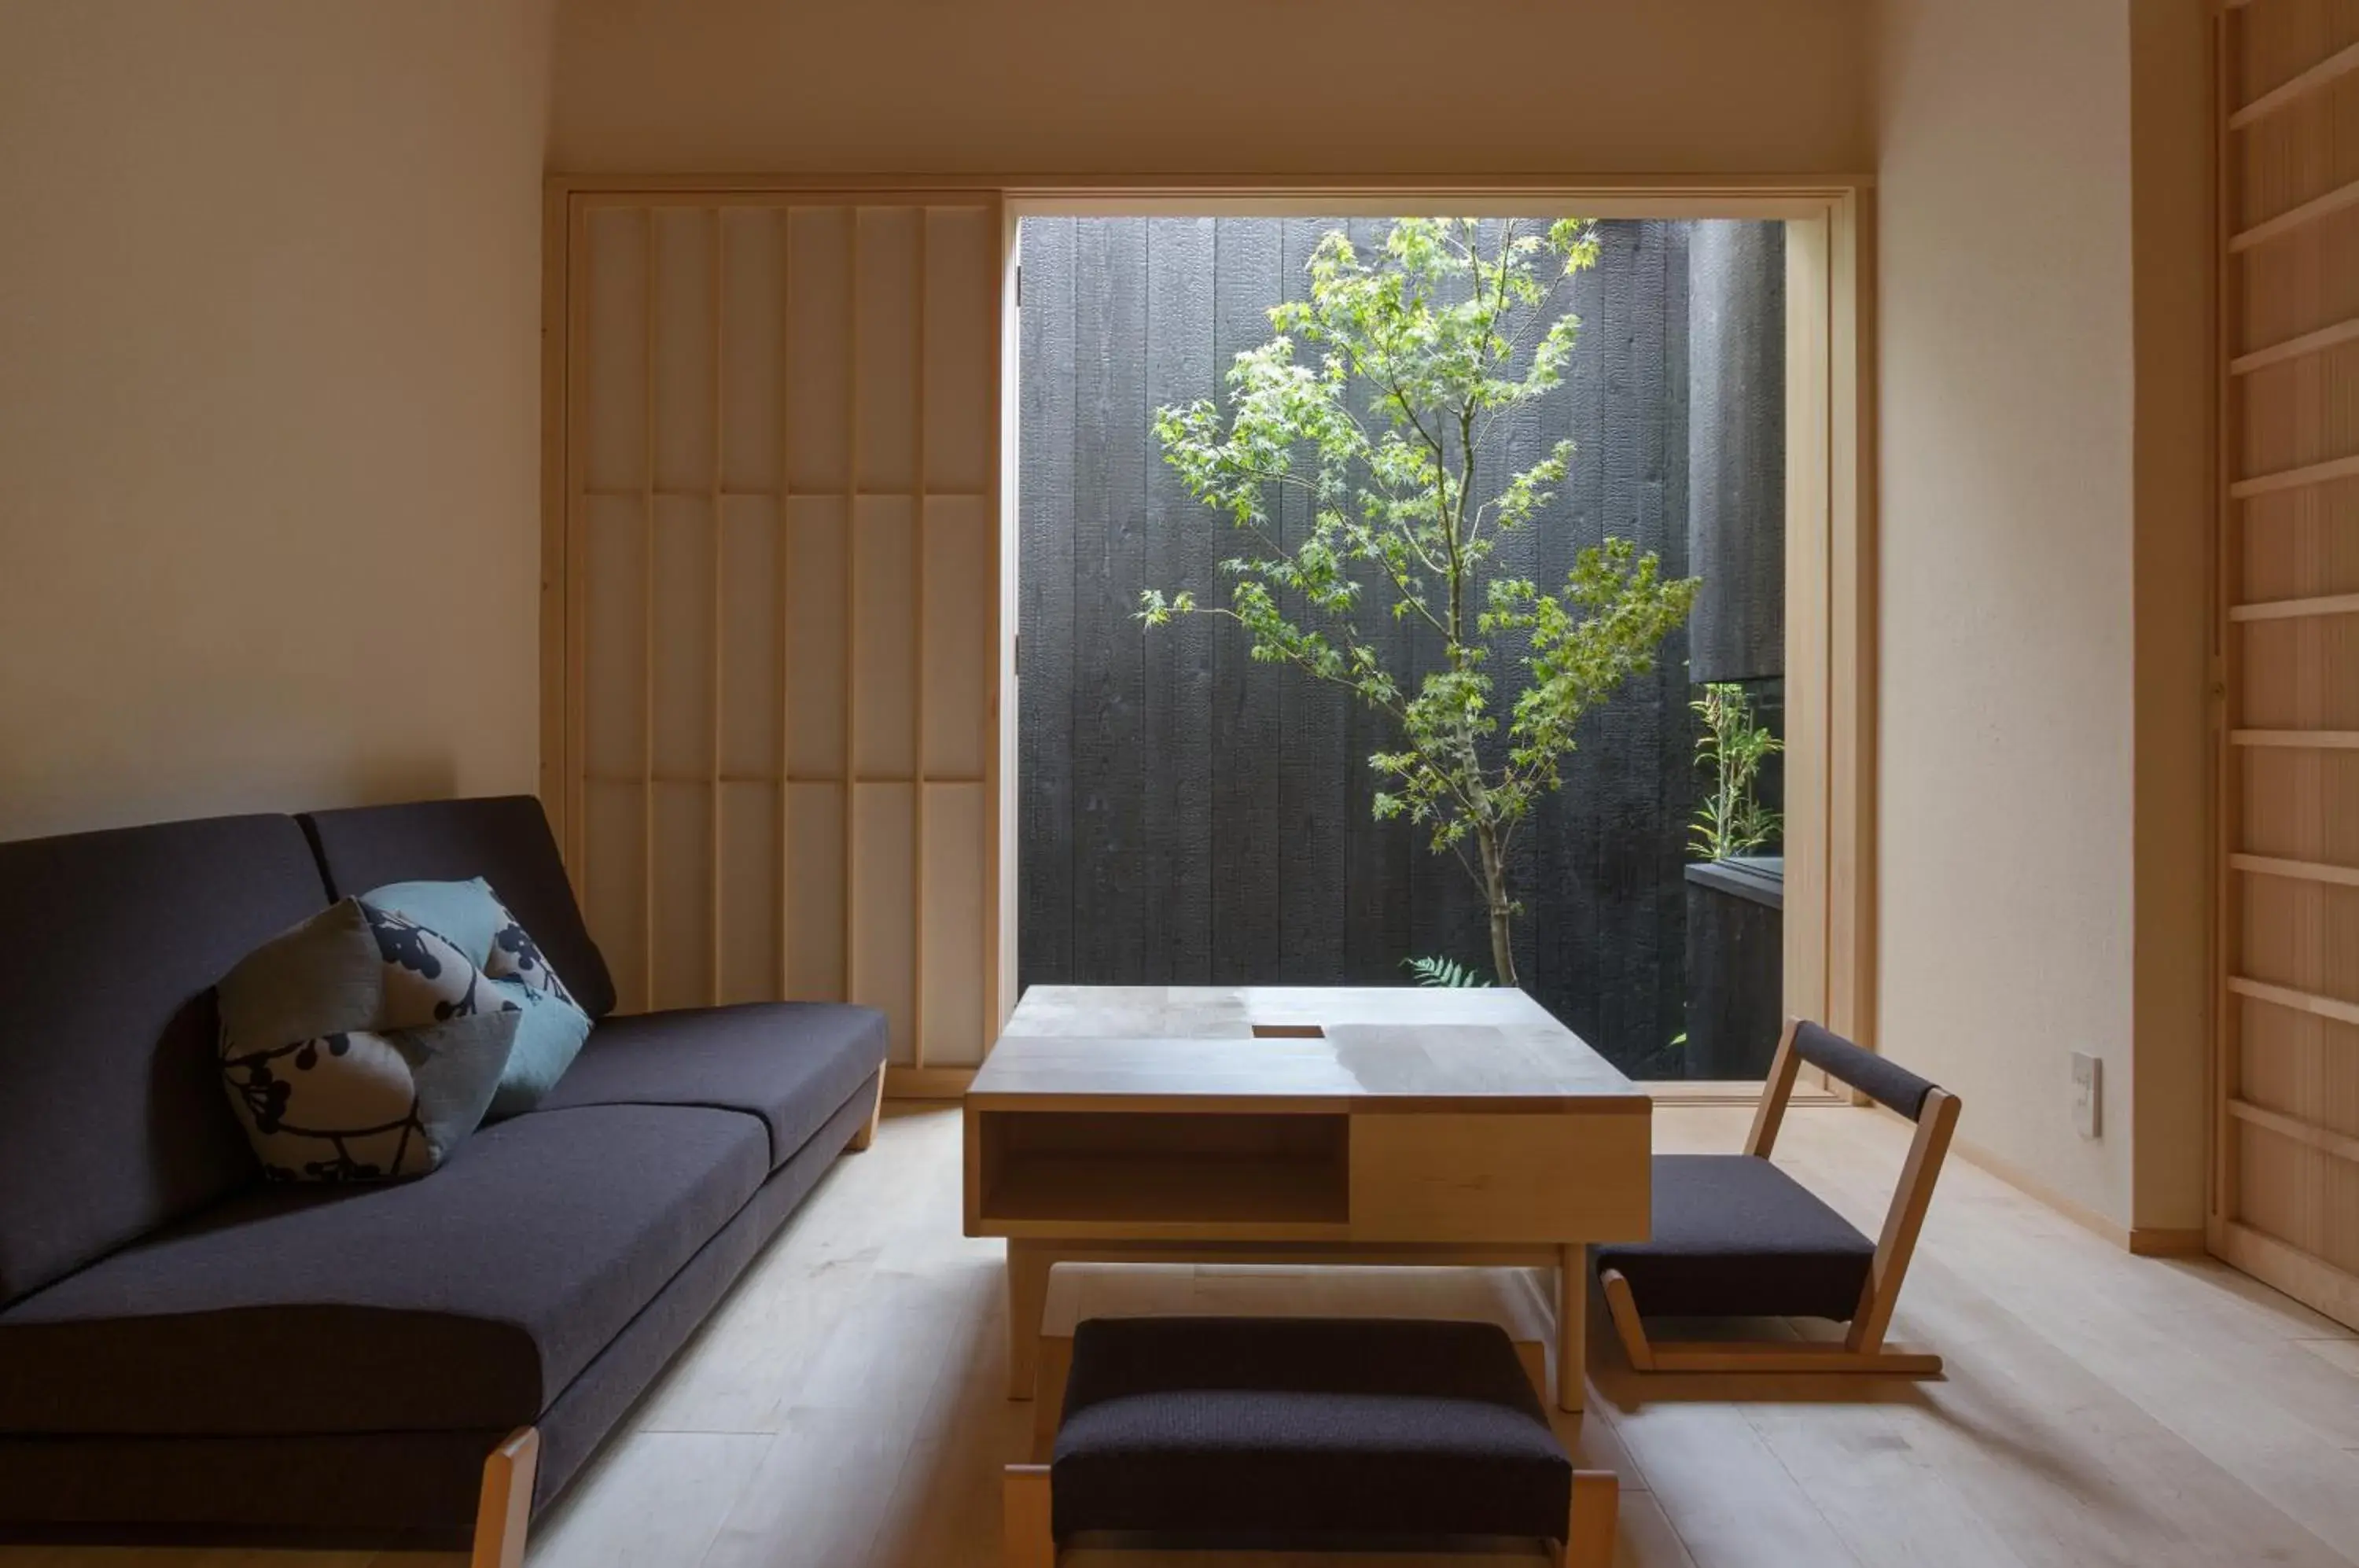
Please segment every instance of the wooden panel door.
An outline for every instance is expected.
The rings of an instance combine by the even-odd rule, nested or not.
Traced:
[[[2219,26],[2222,430],[2221,617],[2220,981],[2211,1244],[2225,1258],[2342,1322],[2359,1327],[2359,4],[2352,0],[2256,0],[2223,9]]]
[[[902,1088],[977,1063],[996,1029],[999,348],[1004,230],[997,199],[979,193],[574,193],[565,215],[561,558],[563,640],[554,668],[561,756],[550,802],[588,916],[628,1011],[778,998],[853,999],[886,1012]]]

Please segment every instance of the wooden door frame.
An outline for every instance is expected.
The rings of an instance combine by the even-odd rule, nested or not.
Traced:
[[[540,794],[565,844],[571,843],[564,784],[568,713],[567,583],[569,269],[581,246],[580,198],[630,195],[651,202],[886,193],[914,201],[991,193],[1002,202],[1006,271],[1012,275],[1015,226],[1027,213],[1214,215],[1321,212],[1387,215],[1429,203],[1473,213],[1560,211],[1606,218],[1779,220],[1788,223],[1788,818],[1785,1007],[1872,1049],[1876,1048],[1875,908],[1876,602],[1873,180],[1866,175],[1640,176],[1271,176],[600,174],[557,172],[546,178],[544,201]],[[997,471],[1003,583],[995,602],[994,730],[986,810],[997,825],[989,867],[986,986],[990,1017],[1002,1022],[1016,1001],[1012,746],[1013,615],[1007,613],[1015,581],[1014,334],[1003,329]],[[905,1074],[896,1093],[958,1093],[966,1073]],[[1821,711],[1794,702],[1793,670],[1816,665]],[[1809,427],[1793,419],[1797,407],[1814,411]]]

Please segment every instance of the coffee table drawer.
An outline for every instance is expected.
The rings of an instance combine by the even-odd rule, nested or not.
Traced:
[[[1645,1106],[1588,1113],[1389,1113],[1353,1115],[1350,1128],[1349,1223],[1353,1240],[1536,1242],[1576,1238],[1596,1241],[1645,1239],[1650,1227],[1650,1115]]]

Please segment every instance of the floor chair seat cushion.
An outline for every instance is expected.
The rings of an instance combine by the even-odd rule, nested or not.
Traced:
[[[1652,1235],[1646,1243],[1603,1246],[1593,1250],[1597,1269],[1617,1270],[1627,1279],[1637,1311],[1647,1316],[1804,1316],[1847,1320],[1854,1313],[1874,1256],[1874,1243],[1769,1160],[1745,1155],[1662,1155],[1652,1160]]]
[[[1259,1539],[1497,1536],[1562,1537],[1570,1506],[1572,1470],[1506,1334],[1492,1323],[1372,1320],[1147,1318],[1091,1320],[1079,1324],[1051,1469],[1052,1530],[1060,1540],[1086,1530]]]
[[[752,1198],[770,1171],[763,1123],[735,1111],[677,1106],[621,1106],[537,1113],[487,1127],[460,1146],[441,1171],[412,1181],[357,1187],[256,1186],[136,1243],[0,1312],[0,1435],[229,1436],[504,1430],[533,1421]]]
[[[571,1067],[540,1105],[543,1110],[625,1104],[700,1105],[733,1109],[758,1118],[768,1130],[770,1168],[781,1166],[850,1098],[881,1070],[886,1052],[886,1020],[875,1009],[838,1004],[787,1002],[685,1009],[611,1018],[599,1024]]]

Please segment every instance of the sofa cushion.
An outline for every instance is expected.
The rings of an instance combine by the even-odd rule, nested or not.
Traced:
[[[611,1011],[616,1003],[614,984],[574,898],[556,844],[538,800],[528,795],[350,809],[310,813],[299,819],[311,838],[333,897],[354,896],[394,882],[486,880],[538,942],[582,1008],[594,1019]]]
[[[259,1187],[120,1252],[0,1313],[0,1432],[190,1434],[503,1430],[533,1421],[741,1208],[769,1171],[762,1124],[742,1113],[680,1106],[609,1106],[526,1116],[486,1128],[462,1145],[437,1175],[411,1183],[353,1187]]]
[[[114,1247],[256,1181],[256,1164],[221,1092],[212,985],[254,945],[326,907],[319,870],[293,818],[244,815],[5,844],[0,850],[0,1304],[29,1292]]]
[[[1652,1233],[1647,1243],[1594,1247],[1595,1267],[1621,1271],[1641,1314],[1674,1316],[1811,1316],[1847,1321],[1854,1312],[1874,1255],[1873,1242],[1770,1160],[1745,1155],[1666,1155],[1652,1160]]]
[[[534,1108],[571,1064],[589,1033],[591,1022],[527,932],[482,877],[463,881],[394,883],[368,891],[362,900],[372,908],[392,911],[445,936],[477,964],[495,992],[519,1011],[515,1044],[489,1108],[491,1119],[501,1119]]]
[[[834,1111],[883,1065],[887,1046],[885,1018],[874,1009],[838,1004],[787,1002],[668,1011],[608,1018],[597,1026],[571,1070],[543,1103],[543,1109],[616,1104],[693,1105],[723,1107],[759,1116],[769,1129],[771,1167],[782,1166]]]

